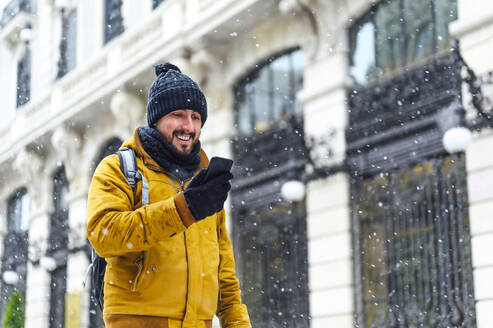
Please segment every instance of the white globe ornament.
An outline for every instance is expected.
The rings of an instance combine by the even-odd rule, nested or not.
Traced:
[[[305,194],[305,184],[300,181],[294,180],[290,180],[292,181],[288,181],[282,185],[281,190],[281,194],[282,196],[285,200],[295,202],[300,201],[304,198]]]
[[[49,272],[53,271],[57,268],[57,264],[55,259],[51,257],[45,256],[43,256],[40,260],[40,266]]]
[[[24,27],[19,33],[19,37],[22,42],[29,42],[31,41],[33,36],[32,29],[29,27]]]
[[[5,283],[11,285],[15,285],[17,284],[19,280],[19,276],[16,271],[8,270],[3,273],[2,277]]]
[[[55,0],[55,7],[60,10],[65,9],[69,6],[69,0]]]
[[[443,145],[446,151],[451,154],[465,151],[471,142],[472,138],[472,134],[470,130],[464,127],[453,127],[455,128],[448,129],[443,136]]]

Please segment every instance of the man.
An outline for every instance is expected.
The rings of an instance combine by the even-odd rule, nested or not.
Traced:
[[[97,167],[89,190],[87,235],[96,252],[107,260],[104,289],[104,307],[103,311],[106,327],[112,328],[133,327],[211,327],[213,315],[217,314],[223,327],[251,327],[246,307],[241,302],[239,284],[236,278],[232,248],[226,229],[223,205],[231,186],[229,181],[232,177],[231,172],[225,172],[213,178],[205,179],[206,170],[199,170],[208,166],[208,160],[200,145],[199,140],[201,129],[207,118],[207,106],[205,97],[197,84],[172,64],[167,63],[155,66],[157,77],[150,89],[147,110],[148,126],[137,128],[133,136],[121,145],[134,149],[137,159],[137,167],[149,184],[149,204],[142,206],[142,183],[138,183],[134,194],[121,169],[118,156],[112,155],[104,159]]]

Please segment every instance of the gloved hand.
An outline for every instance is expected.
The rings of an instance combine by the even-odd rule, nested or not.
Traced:
[[[225,172],[209,180],[205,180],[207,170],[201,169],[197,175],[193,178],[183,193],[188,207],[196,220],[201,220],[221,210],[231,187],[229,180],[231,180],[233,176],[230,172]]]

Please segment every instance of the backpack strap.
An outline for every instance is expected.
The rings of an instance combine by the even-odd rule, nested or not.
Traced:
[[[147,181],[143,175],[139,172],[137,168],[136,157],[134,150],[132,148],[122,147],[117,153],[119,157],[120,161],[120,167],[128,182],[131,187],[133,192],[135,193],[137,183],[140,179],[142,182],[142,206],[149,204],[149,186]]]

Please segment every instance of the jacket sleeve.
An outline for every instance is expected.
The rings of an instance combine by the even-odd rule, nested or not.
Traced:
[[[177,210],[174,197],[143,206],[133,210],[134,198],[133,192],[120,168],[117,154],[106,158],[98,165],[91,183],[88,196],[88,214],[87,235],[89,240],[98,254],[103,257],[119,256],[131,252],[145,251],[157,242],[174,234],[185,230],[187,226],[181,218]]]
[[[250,321],[246,305],[241,304],[240,287],[235,271],[235,266],[232,245],[226,230],[224,208],[218,215],[218,238],[220,258],[219,273],[219,301],[217,315],[223,328],[251,328]]]

